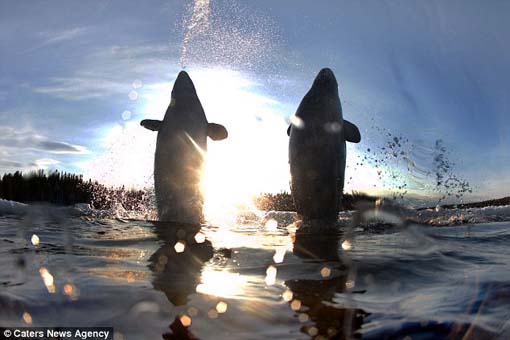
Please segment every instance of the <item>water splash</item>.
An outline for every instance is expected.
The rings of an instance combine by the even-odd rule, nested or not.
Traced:
[[[208,65],[222,66],[232,69],[241,68],[245,70],[252,70],[262,65],[275,65],[268,60],[281,57],[276,48],[282,40],[275,23],[262,13],[255,12],[252,8],[248,9],[233,0],[216,2],[213,7],[209,0],[194,0],[187,6],[186,15],[182,22],[182,27],[177,28],[183,36],[180,59],[181,67],[186,68],[192,64],[201,66]]]
[[[463,197],[466,193],[472,193],[472,189],[468,181],[461,178],[456,174],[453,171],[455,164],[448,159],[448,152],[444,144],[443,140],[439,139],[435,141],[434,160],[436,183],[437,190],[443,193],[442,197],[438,201],[438,205],[444,200],[454,197],[462,203]]]
[[[379,141],[375,142],[358,155],[356,160],[346,166],[354,168],[354,173],[367,166],[375,170],[377,177],[377,182],[373,185],[373,189],[390,190],[393,199],[403,204],[412,203],[409,194],[413,192],[428,195],[433,199],[437,198],[437,205],[446,201],[453,201],[457,203],[463,203],[465,196],[473,192],[471,184],[456,171],[456,163],[451,160],[451,154],[443,140],[437,139],[432,146],[421,141],[413,140],[403,134],[395,133],[375,124],[370,127],[376,132],[371,135],[379,136]],[[346,179],[347,184],[354,180],[352,176]],[[416,203],[421,204],[418,199]]]
[[[209,29],[210,0],[194,0],[190,18],[183,21],[184,34],[183,43],[181,48],[181,52],[180,63],[182,68],[185,68],[187,64],[188,52],[189,47],[191,40],[195,37],[205,33]]]

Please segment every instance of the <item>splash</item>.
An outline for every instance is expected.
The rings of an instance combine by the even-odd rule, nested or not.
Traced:
[[[180,63],[183,68],[193,65],[206,66],[222,66],[231,69],[253,70],[262,65],[268,67],[277,64],[269,61],[280,56],[276,48],[282,40],[274,23],[263,14],[256,12],[251,8],[249,10],[233,0],[215,2],[213,7],[209,0],[194,0],[188,6],[181,27],[177,27],[183,37],[181,49]]]
[[[193,38],[205,33],[209,29],[210,0],[194,0],[193,5],[192,13],[189,19],[183,21],[184,35],[183,43],[181,48],[181,52],[180,63],[182,68],[185,68],[187,64],[188,52],[189,47],[190,43]]]
[[[472,189],[468,181],[461,178],[456,174],[453,171],[455,164],[449,160],[447,150],[442,139],[438,139],[435,143],[435,148],[434,163],[437,190],[443,193],[437,204],[439,204],[444,200],[455,197],[457,199],[462,203],[463,197],[466,193],[472,193]]]
[[[390,190],[392,198],[402,204],[423,205],[419,198],[416,202],[409,196],[410,192],[425,195],[429,198],[437,197],[437,203],[452,202],[463,203],[465,196],[473,192],[470,183],[456,172],[456,164],[451,159],[451,154],[443,140],[439,139],[431,146],[423,142],[413,140],[402,134],[394,133],[377,125],[370,127],[375,130],[374,136],[378,136],[379,141],[356,156],[356,160],[346,166],[354,168],[355,173],[367,166],[375,170],[377,175],[377,181],[372,188],[376,190]],[[346,179],[347,184],[354,180],[352,176]]]

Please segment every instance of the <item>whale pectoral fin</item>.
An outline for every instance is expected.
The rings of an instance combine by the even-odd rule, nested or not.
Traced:
[[[162,123],[162,122],[163,121],[146,119],[141,121],[140,125],[152,131],[159,131]]]
[[[208,123],[208,129],[207,134],[211,139],[216,141],[218,140],[222,140],[228,137],[228,132],[226,128],[223,125],[214,123]]]
[[[291,130],[292,124],[290,124],[287,130],[287,135],[290,136],[291,132]]]
[[[344,134],[346,141],[354,143],[359,143],[361,139],[360,131],[359,130],[357,126],[350,122],[346,120],[344,120],[343,125],[344,130]]]

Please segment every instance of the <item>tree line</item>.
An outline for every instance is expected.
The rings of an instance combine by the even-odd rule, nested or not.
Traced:
[[[288,211],[295,211],[294,203],[291,195],[288,191],[284,191],[275,194],[271,193],[264,193],[255,198],[255,205],[259,210]],[[348,210],[354,210],[357,202],[376,202],[377,197],[370,196],[363,193],[353,191],[352,193],[344,193],[341,201],[339,204],[339,210],[343,211]]]
[[[37,202],[46,202],[59,205],[73,205],[77,203],[87,203],[96,209],[108,209],[113,208],[115,204],[120,203],[126,210],[134,210],[142,207],[150,202],[151,198],[149,193],[145,190],[126,189],[124,186],[115,188],[106,186],[95,181],[89,180],[84,180],[82,175],[78,175],[65,172],[55,171],[47,174],[44,170],[37,170],[25,174],[20,171],[4,174],[0,179],[0,198],[24,203]]]

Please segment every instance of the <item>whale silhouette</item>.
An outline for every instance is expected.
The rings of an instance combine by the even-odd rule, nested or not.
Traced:
[[[154,169],[154,180],[157,210],[159,221],[191,223],[203,223],[203,194],[200,186],[204,162],[204,153],[207,149],[207,136],[216,141],[227,138],[228,133],[225,127],[219,124],[208,123],[205,113],[196,92],[195,87],[187,72],[181,71],[175,81],[171,95],[171,101],[162,121],[149,119],[141,121],[141,125],[150,130],[158,132],[155,154]]]
[[[291,177],[291,191],[297,212],[303,220],[313,220],[336,221],[342,196],[345,174],[346,152],[346,141],[357,143],[361,140],[360,132],[355,125],[343,119],[337,81],[331,69],[324,68],[317,75],[312,86],[301,102],[287,131],[289,137],[289,158]]]

